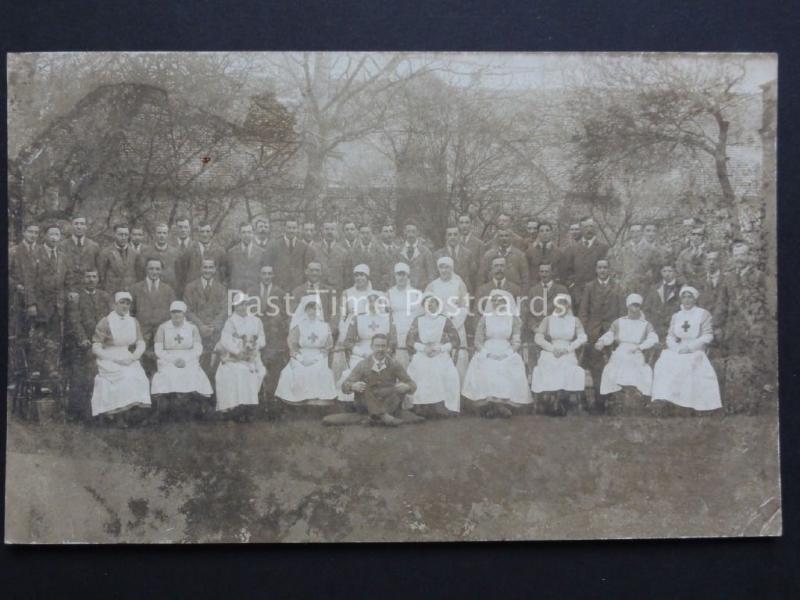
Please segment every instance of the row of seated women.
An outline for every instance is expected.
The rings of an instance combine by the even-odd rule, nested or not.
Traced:
[[[291,358],[281,372],[274,396],[289,404],[353,403],[353,396],[344,392],[341,385],[355,366],[370,355],[371,338],[378,333],[403,341],[394,348],[394,355],[417,386],[407,399],[407,408],[449,414],[460,413],[462,396],[487,416],[509,416],[514,408],[532,404],[532,393],[546,397],[583,393],[587,379],[575,353],[588,341],[579,319],[572,314],[569,295],[556,296],[554,312],[542,320],[534,338],[540,354],[529,383],[521,353],[521,322],[514,298],[506,290],[492,290],[489,303],[476,327],[474,355],[470,358],[457,322],[445,315],[442,299],[430,290],[421,296],[421,314],[412,317],[400,336],[384,293],[369,290],[365,311],[347,315],[340,326],[340,342],[349,358],[338,372],[330,354],[335,345],[330,325],[322,318],[323,301],[312,293],[302,298],[292,317],[288,342]],[[680,291],[682,307],[673,317],[666,343],[653,371],[642,354],[657,344],[659,339],[641,311],[642,298],[635,293],[627,297],[628,314],[616,320],[595,347],[616,346],[601,376],[600,394],[609,394],[630,386],[646,396],[698,410],[711,410],[721,407],[718,382],[704,350],[712,340],[710,314],[695,305],[697,290],[687,286]],[[138,361],[145,349],[136,320],[128,314],[130,295],[122,291],[115,296],[116,309],[98,324],[93,347],[99,365],[92,400],[92,415],[121,411],[134,406],[149,406],[152,395],[184,394],[213,395],[212,387],[199,362],[203,347],[197,327],[185,319],[186,306],[178,300],[171,307],[171,319],[159,327],[154,341],[157,369],[150,383]],[[266,343],[261,320],[249,312],[247,295],[237,294],[215,351],[220,358],[215,374],[216,410],[222,412],[259,405],[259,392],[266,372],[259,353]]]

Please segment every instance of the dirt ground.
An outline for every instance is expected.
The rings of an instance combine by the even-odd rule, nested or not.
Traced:
[[[639,537],[777,535],[781,529],[777,427],[775,415],[685,418],[566,417],[520,416],[508,421],[464,417],[393,429],[361,427],[326,428],[312,417],[246,424],[184,422],[127,430],[76,425],[24,423],[9,415],[5,540],[18,543],[101,542],[244,542],[496,540],[616,538]]]

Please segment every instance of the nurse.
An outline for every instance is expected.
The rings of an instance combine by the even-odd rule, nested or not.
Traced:
[[[716,374],[706,354],[706,349],[713,340],[712,316],[707,310],[696,306],[699,290],[690,286],[683,286],[680,291],[681,309],[672,316],[666,339],[667,348],[663,350],[655,366],[653,386],[653,400],[663,400],[679,406],[693,409],[697,411],[708,411],[721,408],[720,390]]]
[[[154,340],[154,349],[157,360],[157,371],[153,376],[151,392],[154,397],[176,395],[180,397],[197,396],[209,398],[213,393],[210,381],[201,367],[199,359],[203,351],[202,341],[198,327],[186,319],[187,305],[181,301],[173,301],[170,306],[170,319],[158,327]]]
[[[149,381],[139,361],[146,347],[138,321],[130,315],[132,300],[131,294],[125,291],[118,291],[114,297],[115,301],[114,310],[97,324],[93,337],[92,350],[97,359],[98,372],[95,378],[91,404],[93,416],[118,414],[135,407],[151,407],[151,402]],[[123,418],[119,425],[127,425]]]

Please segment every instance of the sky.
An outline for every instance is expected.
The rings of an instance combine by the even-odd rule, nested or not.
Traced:
[[[470,73],[480,68],[489,69],[491,73],[484,76],[483,81],[486,86],[507,89],[556,88],[564,86],[569,75],[585,62],[587,56],[596,56],[602,53],[432,53],[419,55],[421,60],[430,60],[434,63],[449,64],[452,73],[452,65],[463,66],[463,75],[455,75],[456,79],[462,78],[466,84],[470,78]],[[745,76],[739,88],[741,92],[750,93],[759,91],[759,86],[777,77],[777,54],[740,53],[718,54],[688,53],[661,54],[677,63],[693,61],[743,60],[746,71]],[[608,54],[621,60],[636,58],[640,54]]]

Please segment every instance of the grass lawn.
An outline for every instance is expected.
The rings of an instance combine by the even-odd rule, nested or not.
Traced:
[[[568,417],[519,416],[509,420],[485,420],[471,416],[392,428],[367,427],[325,428],[312,416],[249,424],[186,422],[126,430],[78,425],[25,423],[9,415],[6,499],[6,540],[13,542],[145,542],[490,540],[617,538],[631,537],[776,535],[781,531],[777,425],[775,415],[680,418]]]

